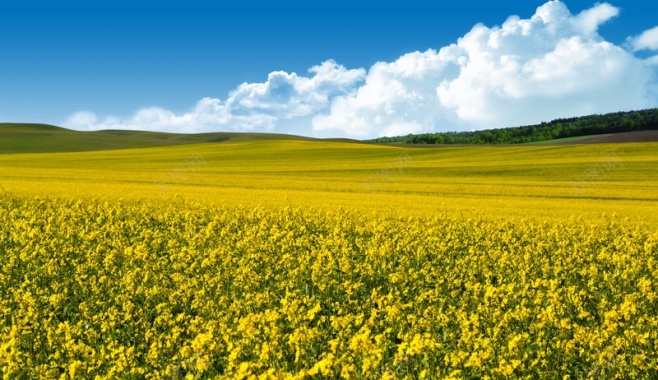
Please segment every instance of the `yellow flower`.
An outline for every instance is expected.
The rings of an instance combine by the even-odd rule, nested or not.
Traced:
[[[308,372],[308,374],[313,376],[318,374],[322,374],[324,376],[329,376],[331,373],[331,369],[333,362],[334,356],[330,353],[324,358],[314,364],[312,368]]]

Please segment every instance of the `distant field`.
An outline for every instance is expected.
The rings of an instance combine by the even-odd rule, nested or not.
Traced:
[[[564,142],[569,143],[582,143],[587,144],[610,143],[637,142],[658,142],[658,131],[648,130],[650,131],[639,131],[619,133],[595,135],[596,136],[585,136],[581,139],[575,139],[569,140],[563,139]],[[557,142],[560,140],[553,140]]]
[[[537,142],[527,143],[524,145],[533,145],[552,144],[556,144],[565,143],[569,142],[578,143],[584,140],[586,140],[592,137],[593,136],[576,136],[574,137],[570,137],[558,139],[542,141]]]
[[[329,208],[346,207],[367,212],[430,215],[440,211],[467,213],[482,212],[491,217],[546,218],[554,220],[580,216],[590,220],[603,213],[658,222],[658,157],[655,143],[637,143],[590,145],[549,145],[490,147],[477,146],[443,147],[428,149],[320,141],[287,140],[249,141],[230,140],[225,142],[139,149],[87,152],[0,155],[0,184],[11,193],[24,196],[46,196],[136,200],[155,199],[172,202],[177,200],[247,205],[292,205]]]
[[[588,144],[611,143],[638,142],[658,142],[658,131],[640,131],[617,133],[594,135],[572,137],[550,140],[531,143],[525,145],[553,144]]]

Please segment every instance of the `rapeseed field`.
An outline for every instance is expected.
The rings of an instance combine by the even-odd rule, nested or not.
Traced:
[[[581,146],[409,148],[312,141],[258,141],[116,151],[0,155],[0,372],[4,378],[193,379],[220,378],[362,378],[491,379],[654,378],[658,376],[658,317],[656,284],[658,280],[658,188],[655,143]]]
[[[658,157],[655,143],[602,144],[598,145],[482,147],[473,146],[429,148],[380,146],[364,144],[311,141],[280,140],[274,141],[229,142],[158,148],[66,153],[13,154],[0,155],[0,184],[13,196],[29,197],[40,196],[72,199],[137,200],[171,204],[198,202],[204,204],[335,209],[339,207],[370,214],[431,216],[440,212],[469,216],[479,212],[496,217],[560,221],[574,217],[593,222],[615,214],[634,221],[658,224]]]

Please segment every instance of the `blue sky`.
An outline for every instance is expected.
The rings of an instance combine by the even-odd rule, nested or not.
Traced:
[[[0,0],[0,121],[49,123],[82,130],[114,128],[159,130],[176,132],[249,131],[292,133],[321,137],[338,136],[361,138],[398,134],[505,127],[583,114],[600,113],[658,106],[658,16],[658,1],[522,1],[518,0],[408,1],[62,1]]]

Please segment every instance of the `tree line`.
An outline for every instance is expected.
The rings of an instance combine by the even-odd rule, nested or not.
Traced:
[[[610,113],[602,115],[592,115],[579,117],[556,119],[552,121],[534,125],[465,132],[445,132],[418,134],[409,134],[405,136],[381,137],[366,141],[377,143],[443,144],[518,144],[544,141],[563,138],[614,133],[648,130],[658,130],[658,108],[644,110]]]

